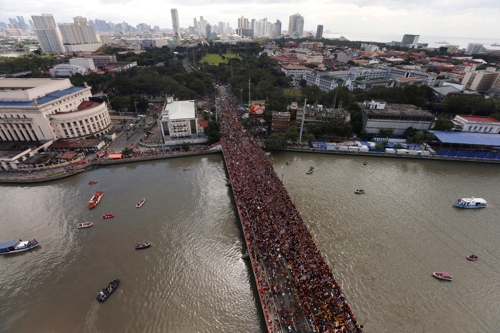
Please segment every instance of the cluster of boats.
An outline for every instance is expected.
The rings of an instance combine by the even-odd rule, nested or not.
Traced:
[[[459,208],[468,209],[474,209],[483,208],[487,207],[487,201],[482,198],[476,198],[473,197],[469,198],[459,198],[454,201],[454,206]],[[440,280],[448,281],[452,281],[452,277],[449,272],[435,272],[431,275]],[[466,255],[466,259],[470,261],[476,261],[479,259],[477,255],[472,254],[467,256]]]

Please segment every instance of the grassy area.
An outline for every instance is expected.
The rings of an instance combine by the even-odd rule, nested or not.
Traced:
[[[294,97],[296,96],[300,96],[301,92],[300,89],[296,88],[284,88],[283,91],[285,96],[290,96]]]
[[[218,54],[209,54],[205,55],[202,61],[214,65],[219,65],[219,63],[228,63],[229,59],[233,58],[237,58],[241,60],[241,56],[240,58],[239,55],[230,53],[225,53],[227,54],[223,54],[224,58],[224,59]]]

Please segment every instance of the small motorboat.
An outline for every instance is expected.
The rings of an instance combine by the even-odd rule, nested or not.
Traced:
[[[120,279],[116,279],[112,281],[111,281],[108,286],[100,291],[96,298],[99,302],[103,303],[118,287],[120,282]]]
[[[436,278],[442,280],[448,281],[452,281],[452,276],[447,272],[434,272],[432,275]]]
[[[145,202],[145,198],[143,198],[136,204],[136,208],[138,208],[142,207],[142,206]]]
[[[85,222],[83,223],[78,223],[77,225],[77,229],[86,228],[88,228],[94,225],[93,224],[92,222]]]
[[[26,251],[34,248],[38,246],[39,242],[34,238],[33,240],[27,241],[22,241],[21,239],[0,243],[0,255],[3,254],[9,254]]]
[[[363,165],[367,165],[367,162],[365,161],[364,160]]]
[[[313,168],[312,165],[306,173],[307,174],[312,174],[314,170],[314,166]]]
[[[286,165],[289,165],[289,161],[286,161]]]
[[[470,209],[483,208],[487,206],[487,201],[481,198],[476,198],[472,197],[470,198],[458,198],[454,203],[455,207],[467,209]]]
[[[89,180],[89,185],[93,185],[98,183],[97,182],[96,180],[91,180],[90,182]]]
[[[356,189],[354,193],[357,194],[363,194],[366,192],[362,189]]]
[[[135,248],[136,249],[143,249],[147,248],[151,246],[151,243],[146,241],[141,243],[136,243]]]
[[[114,215],[112,214],[103,214],[102,217],[104,219],[109,219],[114,217]]]
[[[478,257],[476,255],[473,254],[469,255],[465,258],[470,261],[474,261],[478,260]]]
[[[88,204],[88,206],[90,209],[95,207],[100,201],[101,200],[104,193],[99,191],[100,192],[96,192],[89,201]]]
[[[191,169],[189,167],[185,167],[184,169],[183,167],[183,171],[188,171]]]

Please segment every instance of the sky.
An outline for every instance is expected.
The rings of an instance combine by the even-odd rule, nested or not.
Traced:
[[[500,39],[500,0],[351,0],[347,1],[331,0],[218,0],[211,1],[187,0],[160,1],[156,0],[92,0],[78,1],[56,0],[0,0],[0,22],[9,23],[8,19],[23,15],[26,22],[31,19],[31,15],[53,14],[57,23],[71,23],[74,16],[83,16],[89,20],[100,19],[117,23],[124,21],[134,26],[140,23],[144,23],[162,28],[172,28],[170,9],[177,8],[181,27],[186,28],[193,25],[193,18],[202,16],[211,24],[216,24],[221,21],[229,23],[232,28],[237,28],[237,21],[240,16],[258,19],[267,18],[271,23],[279,19],[282,23],[282,29],[287,31],[289,16],[299,12],[304,18],[304,31],[316,31],[317,24],[322,24],[325,31],[342,34],[355,33],[389,34],[393,35],[414,34],[433,36],[443,36]]]

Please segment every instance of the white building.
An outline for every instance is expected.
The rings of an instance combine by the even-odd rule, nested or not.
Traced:
[[[298,65],[286,65],[281,67],[282,72],[284,72],[287,77],[293,76],[297,78],[302,78],[304,75],[310,71],[310,69],[304,66]]]
[[[52,14],[43,14],[39,16],[37,15],[32,15],[34,26],[34,30],[41,48],[44,53],[63,53],[64,49],[63,42],[61,34]]]
[[[85,67],[76,65],[68,64],[59,64],[50,69],[50,73],[52,77],[70,77],[78,73],[79,74],[84,75],[87,71]]]
[[[69,61],[71,65],[80,66],[84,67],[86,70],[87,71],[95,71],[96,69],[94,62],[92,58],[73,58],[69,60]]]
[[[164,140],[167,141],[183,138],[189,139],[194,134],[195,136],[198,132],[198,123],[196,117],[194,100],[190,100],[186,101],[176,101],[165,105],[160,118],[159,119],[160,125],[162,129],[162,135]]]
[[[181,36],[179,21],[178,13],[177,9],[173,8],[172,10],[171,8],[171,14],[173,30],[174,39],[176,40],[176,43],[179,43]]]
[[[107,107],[102,99],[92,97],[89,87],[74,87],[68,79],[9,79],[0,80],[0,141],[29,141],[44,142],[61,139],[80,138],[95,135],[105,134],[112,126]]]
[[[489,91],[495,84],[500,76],[500,72],[496,71],[496,67],[487,67],[486,70],[478,71],[466,71],[461,83],[468,89],[481,93],[485,93]]]
[[[483,44],[475,43],[469,43],[466,49],[465,54],[469,55],[478,54],[482,52],[483,50]]]
[[[457,115],[452,121],[454,122],[455,126],[459,128],[464,132],[472,132],[483,133],[498,134],[500,131],[500,121],[486,116]]]

